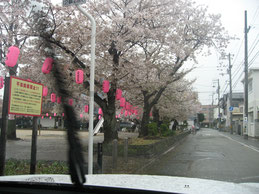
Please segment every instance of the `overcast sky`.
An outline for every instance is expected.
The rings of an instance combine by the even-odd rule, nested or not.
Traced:
[[[243,67],[244,53],[244,13],[247,9],[248,23],[251,27],[251,28],[248,34],[248,38],[249,42],[248,46],[249,50],[249,59],[248,59],[250,67],[259,67],[259,0],[218,0],[214,1],[208,0],[194,0],[199,4],[203,4],[208,6],[208,11],[212,13],[220,13],[222,18],[221,19],[223,25],[230,35],[235,36],[240,39],[231,42],[226,52],[232,54],[232,78],[233,92],[243,92],[243,86],[241,82],[244,75],[243,73],[244,65]],[[228,82],[229,78],[228,74],[226,74],[227,67],[222,67],[223,71],[217,71],[220,62],[219,60],[219,54],[214,50],[213,54],[208,57],[199,57],[197,69],[190,73],[186,78],[197,78],[197,81],[193,84],[195,91],[199,91],[199,99],[202,104],[212,104],[212,93],[217,91],[212,86],[214,81],[218,79],[220,80],[220,90],[221,96],[225,93],[229,92]],[[224,66],[228,66],[228,60],[222,61]],[[214,98],[214,104],[217,104],[217,96],[215,93]],[[224,73],[223,77],[220,73]],[[213,85],[217,87],[217,83]]]

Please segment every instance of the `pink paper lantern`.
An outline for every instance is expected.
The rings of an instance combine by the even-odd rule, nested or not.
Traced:
[[[64,113],[62,113],[62,117],[64,117]]]
[[[56,113],[54,113],[54,116],[56,116]]]
[[[80,114],[80,118],[83,118],[83,114]]]
[[[50,115],[49,119],[51,120],[52,118]]]
[[[78,84],[82,84],[83,83],[84,75],[82,70],[77,70],[75,74],[76,79],[76,83]]]
[[[2,77],[0,77],[0,89],[2,89],[4,85],[4,78]]]
[[[108,93],[109,91],[109,89],[110,85],[108,80],[104,80],[103,83],[103,91],[104,93]]]
[[[120,100],[120,107],[125,107],[125,98],[122,97]]]
[[[87,105],[85,105],[84,108],[85,113],[88,113],[89,109],[89,106]]]
[[[53,93],[51,95],[51,102],[53,102],[53,104],[56,100],[56,95],[57,94]]]
[[[99,108],[98,113],[100,115],[104,114],[103,113],[101,108]]]
[[[98,117],[99,120],[102,118],[100,114]]]
[[[48,89],[45,85],[43,88],[43,96],[47,96],[48,92]]]
[[[43,119],[44,119],[44,116],[40,117]]]
[[[121,89],[117,89],[116,92],[116,100],[120,100],[122,96],[122,90]]]
[[[123,114],[124,110],[122,108],[121,110],[121,114]]]
[[[47,112],[46,114],[47,118],[49,115]]]
[[[118,117],[119,119],[121,116],[121,114],[119,114]]]
[[[126,106],[125,104],[126,108],[126,110],[130,110],[130,103],[128,102],[126,102]]]
[[[19,48],[14,46],[10,46],[12,47],[9,47],[5,62],[5,64],[9,67],[14,67],[17,63],[17,62],[20,52]]]
[[[43,64],[42,68],[42,72],[45,74],[49,74],[53,66],[53,59],[51,58],[46,58]]]
[[[118,116],[118,115],[116,115],[115,117],[117,120]]]
[[[57,103],[60,104],[61,102],[61,97],[57,97]]]
[[[73,99],[69,99],[69,105],[72,106],[73,104]]]

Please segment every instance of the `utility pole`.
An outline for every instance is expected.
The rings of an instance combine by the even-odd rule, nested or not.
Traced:
[[[217,88],[218,95],[218,125],[220,131],[221,118],[220,113],[220,88],[219,79],[217,80],[218,84],[218,90]]]
[[[248,139],[248,39],[247,35],[249,31],[250,27],[248,29],[247,26],[247,12],[245,9],[245,29],[244,31],[245,35],[244,40],[245,38],[245,45],[244,64],[244,71],[245,75],[244,84],[244,113],[243,126],[244,130],[243,128],[244,139]]]
[[[212,94],[212,102],[211,107],[210,120],[210,128],[214,127],[213,126],[214,112],[213,104],[214,102],[214,91]]]
[[[230,89],[229,96],[229,107],[232,107],[232,78],[231,71],[232,67],[231,63],[231,59],[230,52],[228,56],[229,62],[229,70],[228,68],[229,78]],[[233,120],[232,111],[230,111],[230,133],[233,134],[233,125],[232,127]]]

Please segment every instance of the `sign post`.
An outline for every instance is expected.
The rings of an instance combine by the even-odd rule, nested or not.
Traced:
[[[41,116],[42,102],[43,85],[41,84],[15,77],[11,77],[10,82],[9,104],[8,109],[8,114],[22,115],[33,116]]]
[[[20,115],[24,115],[33,116],[32,142],[31,147],[31,155],[30,170],[30,174],[35,174],[36,170],[36,165],[37,143],[37,122],[38,116],[41,116],[42,105],[43,93],[43,85],[41,84],[30,81],[15,77],[11,77],[10,81],[9,100],[8,112],[9,114]]]
[[[4,175],[5,167],[6,149],[6,144],[7,134],[6,134],[8,122],[8,105],[9,93],[10,79],[11,78],[6,76],[5,79],[4,94],[2,112],[2,123],[1,128],[0,145],[0,176],[2,176]]]

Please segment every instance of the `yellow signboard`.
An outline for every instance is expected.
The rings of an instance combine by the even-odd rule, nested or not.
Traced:
[[[42,101],[43,85],[41,84],[30,81],[15,77],[11,77],[10,82],[10,89],[9,104],[8,113],[11,114],[22,115],[35,116],[39,116],[41,115],[42,105]]]

